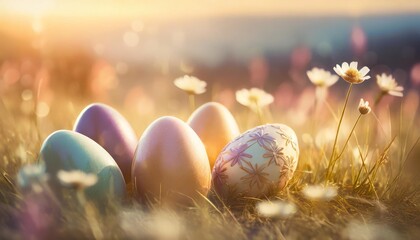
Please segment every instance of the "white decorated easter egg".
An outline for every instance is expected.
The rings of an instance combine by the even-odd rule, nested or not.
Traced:
[[[203,199],[200,194],[205,196],[210,189],[211,181],[211,172],[205,148],[197,134],[184,122],[174,117],[161,117],[153,122],[145,131],[140,140],[134,157],[132,173],[132,178],[134,182],[134,191],[138,196],[140,200],[156,202],[170,206],[179,205],[192,205],[194,200],[198,200]]]
[[[219,103],[214,102],[210,102],[203,105],[193,112],[187,122],[200,138],[205,146],[211,167],[213,167],[218,155],[223,148],[225,146],[232,140],[240,134],[238,126],[235,119],[226,107]]]
[[[74,131],[78,132],[92,139],[104,148],[114,159],[122,172],[126,182],[130,182],[132,161],[138,140],[136,135],[130,124],[128,122],[118,111],[107,105],[95,103],[88,106],[81,112],[74,125]]]
[[[219,195],[226,199],[234,199],[240,197],[263,197],[275,194],[284,187],[291,178],[297,166],[299,154],[298,140],[294,131],[288,126],[281,124],[266,124],[252,129],[242,134],[228,144],[219,155],[216,161],[212,174],[212,181],[213,187]]]

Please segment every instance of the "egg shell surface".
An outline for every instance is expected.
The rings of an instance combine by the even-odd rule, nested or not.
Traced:
[[[76,121],[73,130],[78,132],[92,139],[104,148],[114,159],[122,172],[126,182],[130,182],[131,178],[131,165],[138,139],[133,129],[126,119],[117,111],[111,107],[104,104],[95,103],[88,106],[81,112]]]
[[[281,124],[266,124],[252,129],[242,134],[228,144],[221,152],[216,161],[215,166],[212,172],[212,186],[216,191],[220,195],[225,199],[231,200],[240,197],[268,197],[276,193],[283,188],[291,178],[298,164],[299,150],[297,137],[293,130],[288,126]]]
[[[187,122],[200,138],[205,146],[208,156],[211,168],[212,168],[221,150],[232,140],[240,134],[240,132],[236,121],[228,109],[220,103],[210,102],[201,106],[193,112]]]
[[[138,144],[134,159],[132,175],[135,191],[141,200],[152,201],[158,201],[163,204],[171,206],[180,205],[192,205],[191,198],[196,200],[202,198],[197,192],[206,195],[211,185],[211,173],[207,155],[203,144],[195,132],[184,122],[174,117],[161,117],[150,124],[143,134]]]
[[[101,202],[105,202],[111,199],[119,200],[123,198],[126,192],[124,179],[120,170],[116,163],[107,151],[90,138],[76,132],[65,130],[61,130],[53,133],[44,141],[40,151],[40,162],[45,163],[46,171],[50,177],[53,189],[59,190],[62,187],[57,176],[58,171],[63,170],[67,171],[76,170],[94,174],[98,176],[98,180],[96,184],[86,189],[86,193],[89,198]]]

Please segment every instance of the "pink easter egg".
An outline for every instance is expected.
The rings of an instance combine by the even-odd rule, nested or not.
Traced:
[[[134,182],[134,190],[138,195],[141,200],[157,201],[163,204],[171,205],[193,205],[193,200],[203,200],[201,194],[205,196],[210,188],[211,180],[211,176],[210,167],[204,146],[197,134],[184,122],[174,117],[161,117],[153,122],[144,132],[138,144],[134,159],[132,173],[132,178]]]

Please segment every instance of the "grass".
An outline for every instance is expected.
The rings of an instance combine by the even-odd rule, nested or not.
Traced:
[[[43,127],[36,115],[32,113],[26,114],[19,110],[20,99],[6,97],[1,99],[0,106],[0,226],[0,239],[19,239],[23,238],[44,239],[90,239],[101,235],[107,239],[293,239],[414,239],[420,236],[419,182],[410,170],[413,166],[419,168],[419,119],[416,111],[405,111],[410,102],[401,101],[401,106],[391,110],[383,105],[373,109],[372,113],[361,118],[358,127],[352,130],[353,125],[359,115],[354,97],[350,99],[335,146],[337,150],[332,153],[334,139],[328,139],[322,145],[316,136],[322,128],[336,129],[340,102],[321,106],[319,114],[306,113],[307,121],[298,127],[279,110],[272,109],[270,119],[290,125],[296,130],[300,143],[300,157],[298,167],[293,177],[284,190],[278,193],[270,199],[281,199],[296,204],[298,211],[287,219],[264,218],[255,211],[255,204],[268,199],[242,199],[234,204],[221,202],[214,193],[203,197],[203,201],[191,207],[174,210],[161,208],[157,205],[146,206],[138,203],[129,195],[123,203],[110,206],[103,212],[89,208],[89,215],[96,215],[96,230],[92,232],[84,207],[79,205],[74,192],[69,191],[67,204],[51,204],[51,196],[41,193],[21,191],[17,186],[16,175],[21,165],[36,162],[40,145],[51,129]],[[51,109],[49,116],[41,121],[53,124],[54,128],[70,129],[79,109],[83,108],[86,103],[65,99],[56,106],[67,106],[66,101],[72,101],[72,108],[60,107]],[[338,187],[338,196],[330,201],[315,201],[306,199],[302,192],[306,185],[325,184]],[[249,120],[247,111],[241,109],[234,112],[242,131],[257,124],[257,118]],[[149,122],[143,121],[133,126],[138,132],[143,131]],[[179,117],[185,120],[187,113],[179,112]],[[389,119],[380,119],[385,114],[392,115]],[[331,159],[335,159],[333,168],[329,167]],[[126,115],[130,122],[137,117]],[[306,133],[307,139],[301,138]]]

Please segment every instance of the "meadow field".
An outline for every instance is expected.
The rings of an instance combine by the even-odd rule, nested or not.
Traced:
[[[69,27],[69,33],[60,29],[53,17],[13,16],[6,10],[0,31],[0,239],[418,239],[420,235],[420,138],[420,28],[412,23],[419,20],[419,14],[379,15],[360,17],[307,16],[277,17],[219,17],[199,18],[195,23],[187,20],[169,21],[126,19],[110,26],[105,22],[90,32],[76,27],[60,18],[61,23]],[[91,103],[104,103],[120,113],[131,126],[138,140],[144,137],[145,130],[161,117],[172,116],[186,122],[196,109],[209,102],[218,102],[232,114],[242,134],[264,124],[285,124],[295,132],[298,141],[285,142],[297,148],[298,158],[288,170],[285,185],[257,197],[245,193],[229,200],[215,189],[215,178],[224,174],[217,162],[213,171],[211,188],[191,203],[174,208],[157,201],[140,201],[134,181],[126,180],[124,198],[100,206],[84,194],[98,179],[96,175],[80,175],[76,180],[60,178],[65,186],[58,192],[53,183],[58,178],[47,173],[42,165],[43,142],[56,130],[73,130],[83,109]],[[221,128],[209,129],[217,135],[225,134]],[[13,18],[22,30],[12,30]],[[170,155],[173,147],[158,150]],[[86,24],[86,30],[93,26],[94,21]],[[380,22],[389,27],[377,27]]]

